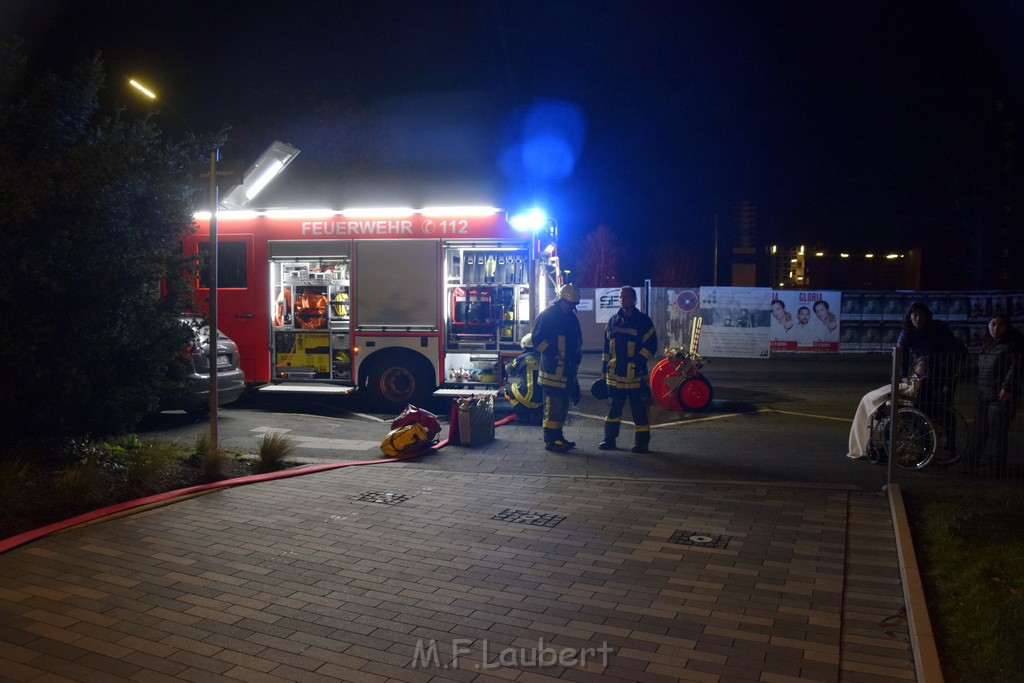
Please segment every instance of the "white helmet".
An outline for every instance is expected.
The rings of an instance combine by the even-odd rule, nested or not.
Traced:
[[[528,333],[522,337],[521,342],[521,347],[525,350],[533,348],[532,339],[532,333]]]
[[[575,284],[568,283],[561,286],[558,291],[559,298],[574,304],[579,304],[581,297],[579,289]]]

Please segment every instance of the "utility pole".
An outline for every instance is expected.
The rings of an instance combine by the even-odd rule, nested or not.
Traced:
[[[712,284],[717,287],[718,283],[718,255],[719,251],[718,240],[718,215],[717,211],[714,215],[714,233],[713,231],[714,238],[713,261],[713,273]]]
[[[218,402],[219,397],[218,386],[218,307],[218,250],[217,215],[218,200],[217,163],[219,159],[219,147],[215,147],[210,154],[210,182],[209,197],[210,201],[209,292],[209,375],[210,379],[209,398],[209,431],[211,452],[215,454],[218,450]]]

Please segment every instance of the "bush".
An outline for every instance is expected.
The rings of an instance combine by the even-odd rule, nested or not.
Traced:
[[[144,445],[129,453],[124,459],[124,487],[129,496],[139,496],[155,492],[180,463],[184,456],[177,447],[172,444],[166,442]]]
[[[113,486],[108,472],[98,462],[87,460],[66,469],[58,475],[56,486],[60,500],[63,504],[72,509],[78,509],[102,503],[108,499]]]
[[[2,459],[0,463],[0,513],[7,514],[12,514],[22,509],[26,501],[28,492],[28,486],[32,473],[31,465],[27,461],[15,459]]]

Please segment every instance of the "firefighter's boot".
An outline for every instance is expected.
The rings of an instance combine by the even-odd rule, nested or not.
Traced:
[[[650,433],[648,430],[643,432],[637,432],[635,436],[635,443],[631,450],[634,453],[649,453]]]
[[[617,450],[616,440],[619,434],[620,426],[620,422],[607,422],[606,420],[604,428],[604,438],[598,445],[599,450]]]
[[[575,443],[567,441],[560,430],[548,428],[544,428],[545,450],[561,453],[565,453],[575,446]]]

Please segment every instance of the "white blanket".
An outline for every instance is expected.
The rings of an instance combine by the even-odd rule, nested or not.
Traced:
[[[885,403],[890,394],[891,385],[885,385],[864,395],[858,406],[849,435],[849,451],[846,457],[855,458],[860,458],[867,456],[870,436],[871,417],[878,408]]]

